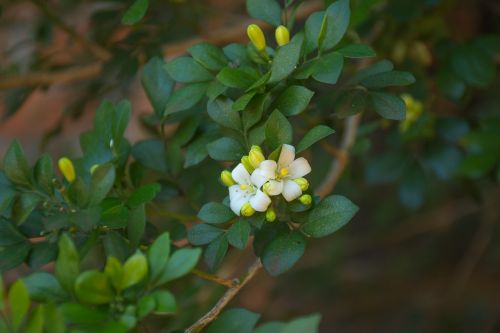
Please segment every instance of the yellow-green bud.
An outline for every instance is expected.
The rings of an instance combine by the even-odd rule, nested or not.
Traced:
[[[275,37],[276,41],[279,46],[283,46],[289,43],[290,37],[289,31],[288,30],[285,26],[281,25],[277,27],[275,31]]]
[[[265,160],[265,158],[260,147],[256,146],[252,146],[252,147],[249,153],[249,160],[251,164],[254,168],[258,168],[261,162]]]
[[[242,157],[241,162],[246,169],[250,174],[254,171],[254,168],[249,158],[250,157],[246,155]]]
[[[307,194],[305,194],[301,196],[300,195],[299,200],[300,202],[305,205],[310,205],[312,203],[312,199],[311,195]]]
[[[248,202],[244,204],[241,209],[241,215],[248,217],[252,216],[255,212],[254,208],[251,206],[249,202]]]
[[[225,170],[221,172],[221,176],[220,177],[221,181],[224,185],[228,187],[236,184],[236,183],[233,178],[230,171],[226,170]]]
[[[270,186],[271,186],[271,183],[269,182],[267,182],[263,185],[262,190],[263,192],[267,194],[268,194]]]
[[[247,34],[250,40],[253,44],[257,50],[261,51],[265,50],[266,46],[266,42],[264,34],[262,30],[259,26],[255,24],[252,24],[247,27]]]
[[[74,166],[72,162],[69,158],[65,157],[62,158],[58,160],[58,166],[65,179],[70,183],[71,183],[75,180],[76,176]]]
[[[265,215],[266,221],[270,222],[274,222],[276,219],[276,214],[275,210],[271,207],[270,206],[267,210]]]
[[[309,187],[309,182],[304,178],[297,178],[293,180],[299,186],[303,192],[307,191]]]
[[[90,169],[90,172],[92,175],[99,166],[99,164],[96,164],[92,165]]]

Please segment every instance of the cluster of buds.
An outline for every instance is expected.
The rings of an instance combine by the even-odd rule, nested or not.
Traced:
[[[241,161],[231,172],[226,170],[221,173],[221,182],[229,188],[230,206],[235,214],[245,216],[250,216],[257,212],[266,212],[266,221],[273,222],[276,218],[276,213],[272,205],[272,197],[281,196],[288,202],[298,199],[303,205],[309,205],[313,202],[310,194],[303,194],[309,187],[309,182],[303,177],[312,171],[310,166],[306,159],[302,157],[295,159],[295,150],[294,146],[283,144],[278,161],[265,158],[261,148],[253,145],[249,154],[242,157]]]
[[[262,30],[257,24],[252,24],[247,27],[247,34],[250,40],[256,49],[261,52],[265,52],[266,46],[266,39],[264,34]],[[275,33],[275,38],[278,46],[283,46],[289,43],[290,39],[290,35],[288,30],[285,26],[281,25],[276,28]]]

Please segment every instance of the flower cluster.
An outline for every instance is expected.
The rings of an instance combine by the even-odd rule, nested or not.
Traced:
[[[236,215],[250,216],[257,212],[266,212],[266,219],[273,222],[276,217],[271,198],[280,195],[288,202],[298,199],[305,205],[311,204],[312,199],[309,194],[303,194],[309,187],[308,181],[303,177],[310,173],[311,168],[307,160],[302,157],[295,159],[295,149],[292,145],[283,144],[277,161],[270,159],[266,160],[260,146],[252,146],[249,155],[243,157],[240,162],[231,172],[226,170],[221,173],[221,181],[229,187],[230,207]]]

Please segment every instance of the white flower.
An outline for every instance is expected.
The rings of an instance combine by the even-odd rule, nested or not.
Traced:
[[[292,145],[283,144],[281,152],[278,161],[268,160],[263,161],[256,170],[252,173],[251,178],[252,183],[259,188],[264,185],[265,192],[271,196],[282,194],[287,201],[292,201],[299,197],[302,193],[300,186],[293,180],[302,177],[310,173],[311,168],[307,160],[302,157],[295,159],[295,149]]]
[[[242,207],[248,202],[254,210],[260,212],[265,212],[271,203],[271,199],[265,193],[260,190],[260,186],[256,186],[252,183],[250,174],[243,165],[241,162],[231,173],[232,177],[237,184],[229,187],[230,203],[230,207],[235,214],[240,215]]]

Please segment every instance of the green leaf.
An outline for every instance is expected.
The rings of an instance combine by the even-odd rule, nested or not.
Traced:
[[[135,159],[142,165],[153,170],[161,172],[166,173],[168,169],[164,143],[158,139],[151,139],[137,142],[132,148],[132,154]]]
[[[213,241],[219,236],[224,233],[224,230],[208,224],[196,224],[189,230],[188,235],[188,240],[191,244],[196,246],[205,245]]]
[[[160,57],[154,57],[144,66],[141,78],[141,80],[143,87],[156,115],[161,117],[171,94],[174,88],[175,83],[165,69],[165,63]]]
[[[384,118],[392,120],[404,120],[406,115],[406,107],[404,101],[400,97],[393,94],[380,92],[369,92],[373,106],[376,112]]]
[[[219,72],[217,76],[217,80],[224,85],[228,87],[246,90],[259,78],[256,73],[252,68],[246,67],[237,68],[229,67],[225,67]]]
[[[239,131],[241,130],[241,121],[239,113],[232,109],[233,102],[229,99],[224,99],[220,98],[213,101],[209,101],[207,105],[207,111],[210,117],[218,124],[224,127],[230,128]]]
[[[208,156],[207,145],[211,140],[210,136],[201,136],[195,140],[187,146],[185,158],[184,168],[188,168],[196,165],[200,163]]]
[[[288,87],[277,99],[275,103],[275,108],[279,110],[283,114],[286,116],[290,116],[299,114],[304,111],[305,111],[311,100],[314,94],[314,92],[302,86],[293,85]]]
[[[32,313],[24,331],[26,333],[43,333],[44,318],[42,305],[41,307],[41,305],[35,308]]]
[[[252,63],[248,55],[247,48],[247,47],[241,44],[233,43],[231,43],[223,48],[223,53],[224,53],[226,57],[230,59],[233,65],[241,66],[250,65]]]
[[[135,0],[133,4],[127,10],[122,18],[122,24],[129,25],[133,25],[139,22],[144,16],[149,6],[149,1],[147,0]]]
[[[148,265],[147,261],[146,256],[141,253],[142,252],[138,252],[132,256],[127,260],[123,266],[122,288],[125,289],[129,287],[142,281],[147,274],[148,270]]]
[[[92,174],[91,178],[90,193],[90,205],[96,205],[102,202],[106,197],[109,192],[113,186],[115,181],[115,167],[111,164],[103,164],[98,167]]]
[[[27,241],[27,240],[17,229],[13,224],[6,220],[0,219],[0,248],[9,246],[13,245]]]
[[[108,320],[108,313],[99,308],[89,307],[81,304],[75,303],[63,303],[60,307],[61,312],[65,321],[70,324],[79,324],[83,325],[96,324],[102,324]]]
[[[267,107],[270,100],[269,94],[263,94],[261,95],[257,95],[252,100],[247,106],[245,110],[242,114],[242,120],[245,130],[249,129],[260,121],[262,117],[263,112]]]
[[[59,282],[53,275],[46,272],[36,272],[24,278],[23,280],[29,292],[31,299],[41,302],[60,302],[65,300],[68,298],[68,294],[64,290]]]
[[[306,38],[305,45],[305,53],[308,54],[318,47],[320,40],[320,36],[324,41],[324,36],[327,25],[325,17],[325,11],[316,12],[311,14],[307,19],[305,25],[305,34]]]
[[[152,312],[155,310],[156,306],[156,302],[155,298],[151,295],[146,295],[139,299],[137,303],[136,313],[137,319],[142,320]]]
[[[304,38],[302,34],[296,34],[289,43],[279,48],[276,53],[271,66],[271,76],[268,82],[276,82],[280,81],[284,79],[295,70],[295,68],[299,60],[301,54],[301,50]]]
[[[11,181],[16,184],[28,186],[30,185],[31,173],[29,165],[24,152],[22,148],[19,143],[15,139],[12,143],[7,151],[3,161],[3,166],[6,177]]]
[[[335,131],[329,127],[324,125],[318,125],[309,131],[302,139],[298,144],[297,147],[297,153],[299,153],[303,151],[311,146],[315,143],[321,140],[334,133],[335,133]]]
[[[10,309],[11,321],[13,328],[17,331],[20,327],[28,312],[30,304],[29,293],[27,288],[22,280],[17,280],[10,288],[8,294],[8,298],[10,305]]]
[[[362,58],[375,57],[376,55],[375,51],[370,47],[368,45],[362,44],[350,44],[338,50],[338,52],[347,58]]]
[[[25,260],[29,253],[31,249],[31,243],[28,241],[22,241],[24,242],[19,242],[8,246],[0,247],[0,272],[4,272],[18,266]]]
[[[208,87],[208,83],[196,83],[187,85],[177,90],[175,90],[168,101],[163,114],[163,118],[170,114],[182,111],[189,109],[197,104],[204,96],[206,92]]]
[[[281,12],[282,10],[279,4],[276,0],[247,0],[246,5],[247,11],[250,16],[256,19],[261,20],[270,24],[276,27],[281,24]]]
[[[144,185],[136,189],[130,196],[127,201],[127,206],[132,207],[130,208],[135,208],[143,204],[151,202],[161,190],[161,186],[156,183]]]
[[[215,160],[224,161],[236,161],[240,159],[245,153],[244,149],[241,144],[237,141],[231,138],[224,137],[212,142],[207,145],[207,150],[210,157]]]
[[[65,290],[69,292],[73,292],[73,286],[76,279],[79,274],[80,269],[79,266],[79,255],[76,249],[72,240],[67,234],[63,234],[59,240],[59,254],[56,261],[55,268],[55,274],[58,280],[65,289]]]
[[[114,295],[110,282],[106,274],[95,270],[87,271],[79,275],[75,283],[75,292],[79,300],[85,303],[94,304],[104,304],[108,303],[113,299]]]
[[[37,193],[26,192],[21,194],[14,203],[13,207],[12,216],[13,220],[19,225],[23,224],[40,202],[41,198]]]
[[[252,99],[256,94],[256,90],[252,92],[248,93],[241,96],[233,103],[232,108],[233,111],[241,111],[245,109]]]
[[[319,324],[322,317],[318,314],[298,318],[291,321],[284,326],[280,332],[281,333],[302,333],[306,332],[311,333],[317,333],[319,328]]]
[[[142,204],[130,210],[130,213],[128,221],[127,230],[128,238],[130,242],[130,247],[134,248],[139,246],[143,237],[146,227],[146,214],[144,204]]]
[[[16,196],[16,191],[7,186],[0,184],[0,217],[4,211],[11,205],[13,201]]]
[[[117,291],[120,293],[122,291],[123,277],[123,267],[120,261],[116,257],[112,256],[108,256],[106,262],[105,269],[104,267],[104,272],[108,278],[115,289]]]
[[[167,145],[166,150],[166,156],[169,166],[169,170],[171,175],[175,176],[178,175],[182,168],[183,160],[182,151],[180,146],[174,142],[170,141]]]
[[[494,79],[496,72],[495,64],[491,56],[484,52],[480,49],[470,44],[466,44],[459,47],[454,50],[451,56],[451,65],[455,74],[470,86],[482,88],[488,86]]]
[[[195,60],[209,70],[218,71],[227,66],[229,60],[227,59],[225,55],[221,49],[211,44],[205,42],[201,42],[192,46],[187,50]]]
[[[200,210],[198,214],[198,218],[207,223],[214,224],[218,224],[227,222],[236,216],[235,215],[230,208],[220,203],[211,202],[204,205]]]
[[[154,298],[156,303],[155,314],[164,314],[175,313],[177,310],[177,306],[175,298],[173,294],[165,290],[157,290],[150,294]]]
[[[174,253],[168,261],[167,265],[161,275],[158,281],[157,285],[161,285],[165,283],[179,278],[189,273],[196,265],[200,257],[201,253],[201,249],[195,248],[192,249],[184,248],[176,251]]]
[[[55,261],[57,254],[58,249],[57,244],[48,241],[44,241],[39,243],[33,244],[33,249],[30,254],[29,259],[29,265],[31,269],[36,270],[49,263]]]
[[[326,29],[323,42],[321,46],[321,50],[328,50],[332,48],[338,44],[343,37],[347,30],[349,23],[350,17],[350,13],[349,0],[338,0],[333,3],[327,8],[325,13],[326,17]]]
[[[293,137],[293,130],[291,124],[283,114],[276,110],[269,116],[266,126],[265,131],[266,140],[269,145],[271,149],[275,149],[279,147],[283,144],[291,144]]]
[[[246,247],[249,237],[251,230],[250,224],[246,220],[240,219],[229,228],[227,235],[228,242],[233,246],[237,248],[242,250]]]
[[[153,281],[157,279],[165,269],[169,259],[171,242],[170,241],[170,236],[168,232],[165,232],[156,239],[150,247],[147,255],[149,264],[150,276]]]
[[[86,208],[89,202],[89,197],[91,193],[87,185],[82,178],[78,177],[73,183],[71,183],[68,189],[68,197],[77,207],[82,208]]]
[[[340,118],[343,118],[357,114],[365,110],[368,102],[368,96],[367,92],[361,89],[354,89],[350,90],[341,96],[336,105],[335,111],[335,115]]]
[[[318,81],[323,83],[332,84],[336,84],[340,75],[342,71],[343,65],[343,57],[340,53],[336,52],[332,52],[332,53],[325,55],[320,58],[313,64],[312,73],[313,78]]]
[[[260,316],[259,314],[251,312],[245,309],[235,308],[237,309],[230,309],[225,311],[207,328],[206,333],[251,333]]]
[[[306,244],[302,235],[297,232],[291,232],[289,233],[280,235],[268,244],[264,250],[261,258],[264,267],[269,274],[273,276],[276,276],[283,273],[291,268],[304,254]]]
[[[173,137],[171,137],[170,142],[171,144],[175,144],[180,146],[184,146],[186,144],[192,139],[196,132],[200,123],[200,117],[194,116],[189,116],[180,123]]]
[[[201,65],[192,58],[184,56],[183,57],[179,57],[167,63],[165,67],[168,73],[175,81],[185,83],[193,83],[198,82],[211,81],[213,78],[212,74]]]
[[[227,236],[223,234],[216,239],[208,245],[204,253],[204,261],[207,265],[211,271],[215,271],[219,267],[227,252],[228,248],[228,241]]]
[[[301,226],[301,230],[312,237],[319,238],[324,237],[333,233],[349,222],[359,209],[359,208],[348,199],[342,196],[336,195],[332,195],[321,201],[310,213],[305,223]]]
[[[41,189],[46,193],[50,195],[54,194],[54,187],[52,182],[55,177],[52,160],[50,156],[46,154],[43,154],[38,161],[35,166],[34,170],[34,174],[36,182]]]
[[[371,89],[375,89],[382,88],[390,86],[406,86],[414,83],[416,78],[410,73],[407,72],[393,71],[375,74],[361,81],[361,83],[367,88]]]
[[[248,92],[254,90],[256,90],[267,84],[272,74],[271,71],[269,71],[263,75],[249,87],[245,90]]]
[[[355,85],[359,83],[363,80],[369,77],[380,73],[392,71],[394,67],[391,61],[386,60],[382,60],[361,70],[350,78],[347,83],[347,85]]]
[[[277,333],[277,332],[281,333],[281,330],[285,327],[285,323],[279,322],[269,322],[259,326],[255,331],[254,329],[253,333]]]
[[[64,319],[60,310],[55,304],[50,303],[42,305],[43,309],[43,314],[45,319],[45,323],[44,323],[46,331],[52,333],[64,333],[66,328],[65,327]]]
[[[123,136],[130,120],[132,112],[131,109],[131,103],[127,100],[121,100],[117,105],[113,113],[111,124],[111,132],[113,141],[116,146],[120,146],[123,139]]]

